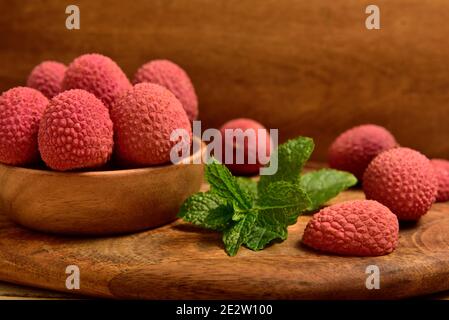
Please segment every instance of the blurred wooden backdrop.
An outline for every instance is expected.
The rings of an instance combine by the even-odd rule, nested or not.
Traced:
[[[242,116],[254,118],[271,128],[279,128],[282,140],[301,134],[315,137],[317,146],[314,159],[324,159],[330,142],[341,131],[355,124],[370,122],[385,125],[395,134],[401,144],[416,148],[431,156],[449,157],[449,3],[445,0],[379,0],[375,1],[353,0],[176,0],[93,1],[24,0],[12,1],[0,0],[0,90],[23,84],[31,68],[43,59],[56,59],[67,63],[82,53],[99,52],[114,58],[130,77],[142,63],[154,58],[169,58],[183,66],[192,77],[200,100],[200,117],[206,126],[217,127],[226,120]],[[373,2],[381,7],[381,30],[371,31],[365,29],[365,7]],[[70,31],[65,28],[65,6],[76,3],[81,9],[81,29]]]

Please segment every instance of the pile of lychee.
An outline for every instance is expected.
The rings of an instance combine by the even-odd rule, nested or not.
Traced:
[[[360,180],[367,200],[350,201],[337,204],[323,209],[314,215],[307,225],[303,238],[303,243],[316,249],[327,252],[346,255],[369,256],[383,255],[392,252],[398,245],[399,221],[417,221],[428,212],[434,201],[449,201],[449,161],[441,159],[429,159],[418,151],[404,147],[400,147],[391,133],[384,128],[376,125],[368,124],[358,126],[343,132],[332,144],[329,150],[329,163],[330,167],[351,172]]]
[[[183,129],[191,135],[191,122],[198,116],[198,100],[190,78],[182,68],[169,60],[153,60],[140,67],[136,73],[132,84],[122,70],[112,59],[100,54],[84,54],[73,60],[67,67],[61,63],[53,61],[45,61],[34,68],[28,78],[27,87],[15,87],[3,93],[0,97],[0,162],[8,165],[25,166],[37,164],[42,159],[46,166],[54,170],[62,171],[103,167],[112,158],[125,167],[140,167],[162,164],[170,161],[170,150],[178,141],[170,141],[170,135],[174,129]]]

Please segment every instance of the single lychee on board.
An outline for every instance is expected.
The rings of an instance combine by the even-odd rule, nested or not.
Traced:
[[[67,67],[63,64],[59,62],[53,61],[45,61],[34,67],[27,79],[27,86],[34,89],[38,90],[50,99],[56,95],[63,91],[62,88],[62,84]]]
[[[222,125],[220,129],[222,140],[222,149],[221,162],[227,166],[231,172],[237,175],[253,175],[258,173],[262,165],[261,158],[263,156],[269,159],[271,150],[270,151],[271,145],[270,136],[267,129],[260,123],[254,120],[246,118],[237,118],[229,121]],[[226,139],[227,131],[234,137],[232,140]],[[226,163],[226,156],[232,160],[232,163]],[[240,159],[243,159],[243,163],[237,163],[240,154]],[[253,132],[253,140],[251,142],[250,133]],[[263,140],[261,145],[259,142],[259,138]],[[227,154],[231,151],[231,155]]]
[[[399,231],[399,225],[397,217],[385,206],[376,201],[366,200],[354,200],[340,203],[324,208],[314,215],[306,226],[302,240],[304,244],[310,247],[324,252],[342,255],[357,256],[378,256],[391,253],[396,247],[398,243]]]
[[[438,183],[438,189],[436,199],[437,202],[444,202],[449,200],[449,161],[444,159],[432,159],[431,161]]]
[[[39,156],[37,139],[39,124],[43,113],[48,103],[48,99],[40,92],[32,88],[22,87],[15,87],[3,93],[0,97],[0,162],[10,165],[22,165],[31,164],[39,160]]]
[[[328,161],[331,168],[351,172],[360,180],[362,180],[364,172],[372,159],[382,152],[397,146],[397,142],[391,133],[386,129],[380,126],[372,124],[366,124],[354,127],[344,132],[337,137],[329,148],[328,157]]]
[[[437,180],[433,169],[429,159],[417,151],[407,148],[395,148],[384,152],[377,156],[369,165],[365,172],[363,179],[363,189],[367,199],[376,200],[388,207],[390,210],[398,216],[399,220],[417,220],[428,211],[435,200],[437,192]]]
[[[188,75],[180,66],[169,60],[153,60],[141,66],[137,71],[134,77],[133,84],[147,82],[161,85],[171,91],[179,100],[183,106],[190,120],[192,121],[196,119],[198,115],[198,99],[192,82]]]
[[[170,141],[171,133],[179,129],[184,131],[187,135],[191,144],[192,132],[191,125],[186,113],[178,99],[167,89],[157,84],[145,83],[136,84],[136,85],[119,99],[112,107],[110,111],[112,120],[114,124],[115,154],[116,158],[121,165],[133,167],[139,167],[166,163],[170,161],[170,154],[172,147],[179,141]]]
[[[74,89],[63,92],[52,98],[41,119],[38,136],[39,150],[43,160],[51,169],[62,171],[100,167],[108,161],[112,153],[113,145],[113,125],[107,107],[97,98],[92,94],[84,90]]]
[[[73,60],[67,68],[63,82],[63,90],[76,89],[83,89],[93,94],[98,98],[109,108],[115,100],[132,87],[130,81],[118,65],[110,58],[100,54],[84,54]]]

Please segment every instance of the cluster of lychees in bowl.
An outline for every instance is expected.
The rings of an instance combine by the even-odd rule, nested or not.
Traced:
[[[186,197],[200,188],[202,177],[201,166],[177,166],[170,164],[170,150],[179,141],[171,141],[170,136],[175,129],[183,129],[192,137],[191,121],[198,116],[198,100],[192,83],[186,72],[179,66],[169,60],[154,60],[144,64],[137,71],[132,82],[112,59],[100,54],[84,54],[73,60],[68,66],[54,61],[45,61],[35,67],[29,75],[26,87],[16,87],[3,92],[0,98],[0,165],[2,189],[0,193],[1,210],[16,221],[32,228],[50,232],[99,234],[116,233],[140,230],[174,220],[179,206]]]
[[[399,221],[417,221],[428,212],[434,201],[449,201],[449,161],[441,159],[429,159],[418,151],[404,147],[400,147],[393,135],[383,127],[369,124],[355,127],[344,132],[336,138],[329,150],[329,164],[332,168],[352,172],[361,182],[367,200],[348,201],[325,208],[315,214],[308,224],[304,233],[303,241],[306,245],[322,251],[346,255],[371,256],[387,254],[393,251],[398,244],[399,228]]]
[[[0,162],[10,165],[29,165],[35,163],[40,157],[50,169],[62,171],[97,168],[106,164],[113,155],[123,167],[142,167],[169,162],[169,151],[175,143],[170,141],[170,133],[175,129],[183,129],[191,133],[190,121],[196,118],[198,113],[198,101],[192,84],[186,72],[175,64],[166,60],[156,60],[143,65],[135,74],[133,86],[119,66],[108,57],[98,54],[85,54],[75,59],[67,68],[61,63],[50,61],[44,62],[35,67],[29,76],[27,83],[28,87],[17,87],[4,92],[0,98]]]

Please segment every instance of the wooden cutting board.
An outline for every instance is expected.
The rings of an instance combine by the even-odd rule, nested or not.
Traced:
[[[305,225],[310,217],[300,217],[298,223],[290,228],[288,240],[274,245],[258,253],[242,248],[236,257],[228,257],[224,251],[219,234],[199,229],[181,221],[156,229],[132,235],[107,238],[72,238],[47,235],[23,229],[0,215],[0,280],[61,291],[100,297],[121,298],[170,299],[241,299],[374,298],[399,298],[427,294],[449,289],[449,204],[434,204],[431,211],[416,224],[401,225],[400,244],[396,251],[387,256],[373,258],[339,257],[315,252],[303,246],[300,242]],[[80,269],[80,290],[68,291],[65,286],[66,276],[65,270],[68,265],[77,265]],[[369,290],[365,288],[366,268],[370,265],[377,265],[380,270],[380,290]],[[363,198],[363,192],[356,190],[343,193],[332,202]]]

